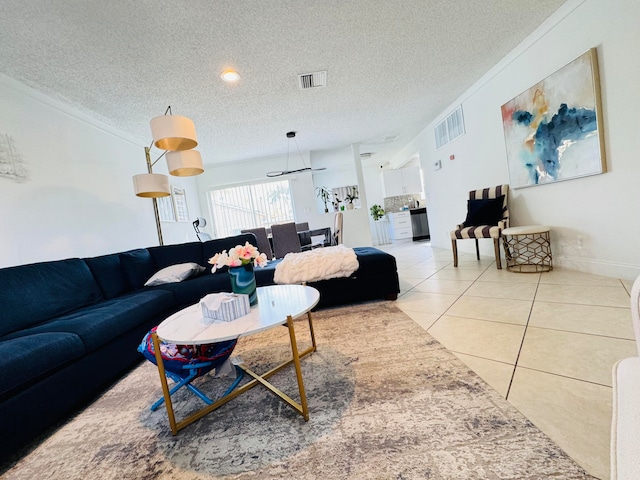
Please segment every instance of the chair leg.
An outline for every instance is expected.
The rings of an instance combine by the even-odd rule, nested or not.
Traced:
[[[500,243],[498,238],[494,239],[494,246],[496,261],[497,269],[502,269],[501,263],[500,250]]]
[[[456,267],[458,266],[458,260],[457,243],[456,239],[452,239],[451,242],[452,243],[452,247],[454,262],[453,266]]]
[[[480,260],[479,245],[478,239],[476,237],[475,242],[477,257],[478,262]]]

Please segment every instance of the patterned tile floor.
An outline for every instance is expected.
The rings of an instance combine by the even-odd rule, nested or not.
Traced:
[[[629,293],[634,282],[555,268],[552,272],[523,274],[496,269],[493,258],[483,257],[478,262],[474,254],[461,253],[458,268],[453,267],[451,251],[431,248],[429,242],[407,242],[377,247],[394,255],[397,260],[401,291],[397,303],[399,307],[458,357],[550,437],[591,474],[602,479],[609,479],[610,430],[612,409],[611,368],[618,359],[637,355],[631,320]]]

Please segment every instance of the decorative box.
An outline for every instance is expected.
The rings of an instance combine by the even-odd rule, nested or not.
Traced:
[[[215,320],[230,321],[250,313],[250,307],[249,296],[245,294],[224,293],[208,294],[200,300],[200,304],[205,322],[208,320]]]

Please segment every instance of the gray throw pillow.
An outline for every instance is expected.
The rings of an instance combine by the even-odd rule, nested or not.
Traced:
[[[152,276],[144,285],[147,286],[154,286],[163,284],[180,282],[190,277],[203,272],[206,268],[194,262],[189,262],[165,267]]]

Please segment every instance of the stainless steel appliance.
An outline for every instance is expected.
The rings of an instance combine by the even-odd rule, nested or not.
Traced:
[[[412,229],[413,241],[423,240],[430,239],[430,236],[428,223],[428,219],[425,207],[410,209],[410,214]]]

